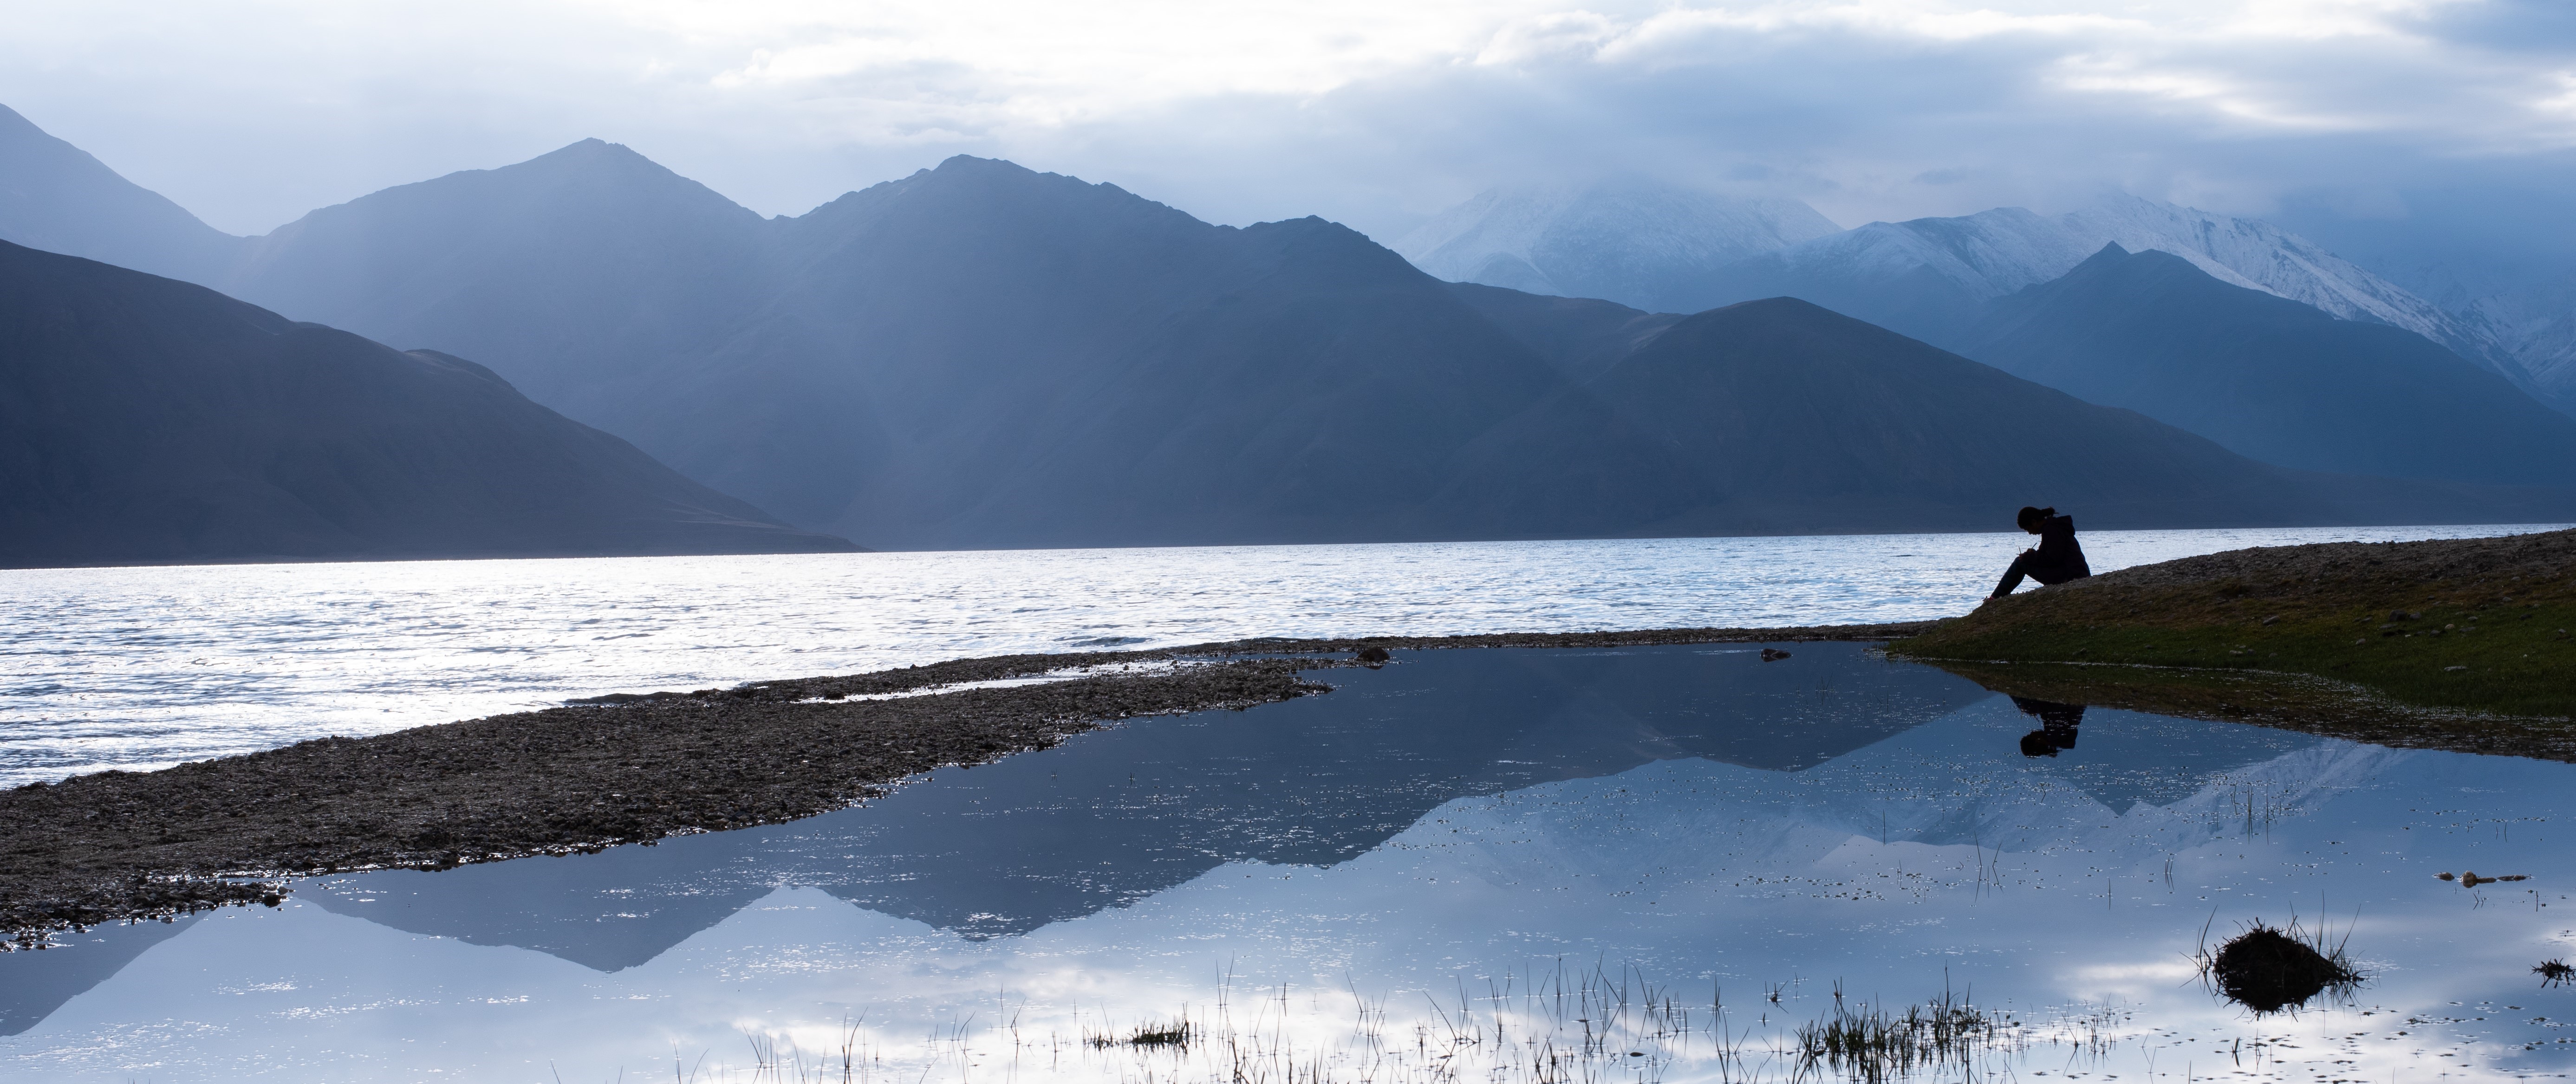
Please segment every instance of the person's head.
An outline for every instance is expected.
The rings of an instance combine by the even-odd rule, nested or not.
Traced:
[[[2017,514],[2016,521],[2020,528],[2031,534],[2039,534],[2044,521],[2055,514],[2053,507],[2044,508],[2025,506]]]

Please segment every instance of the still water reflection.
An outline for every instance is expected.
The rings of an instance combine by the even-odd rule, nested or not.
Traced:
[[[1250,1064],[1246,1079],[1541,1079],[1550,1063],[1577,1078],[1691,1080],[1835,1075],[1796,1058],[1797,1028],[1864,1001],[1900,1008],[1951,993],[2005,1019],[2008,1040],[1924,1076],[1987,1072],[2086,1078],[2483,1079],[2569,1072],[2576,991],[2542,989],[2530,968],[2574,948],[2562,889],[2576,868],[2551,819],[2576,767],[2523,760],[2385,749],[2265,729],[2013,700],[1852,645],[1801,644],[1773,663],[1745,647],[1403,653],[1386,669],[1329,671],[1337,693],[1264,708],[1139,721],[980,769],[936,772],[877,804],[785,825],[573,857],[307,881],[285,907],[94,931],[52,951],[0,956],[1,1078],[16,1080],[387,1080],[840,1079],[846,1047],[853,1079],[1226,1079]],[[2191,957],[2247,922],[2295,917],[2343,938],[2371,978],[2347,999],[2259,1019],[2196,982]],[[1197,1042],[1179,1049],[1083,1044],[1186,1015]],[[2533,879],[2468,889],[2432,876],[2466,868]]]

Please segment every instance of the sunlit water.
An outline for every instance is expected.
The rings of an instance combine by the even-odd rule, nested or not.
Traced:
[[[1249,636],[1458,633],[1875,622],[1954,615],[1970,607],[2029,538],[2018,533],[1513,543],[1318,546],[392,563],[0,571],[0,786],[108,767],[154,767],[334,734],[365,734],[553,704],[572,697],[868,670],[991,653],[1176,645]],[[2091,532],[2084,540],[2095,571],[2253,545],[2491,535],[2548,527]]]
[[[1829,1081],[1870,1075],[1800,1057],[1798,1029],[1865,1002],[1900,1010],[1948,994],[1998,1021],[1994,1039],[1914,1079],[2421,1081],[2558,1077],[2576,1067],[2576,990],[2544,987],[2531,968],[2576,948],[2567,898],[2576,849],[2556,834],[2576,765],[2364,746],[2284,731],[2091,709],[2050,758],[2020,752],[2038,721],[1967,681],[1845,644],[1803,644],[1775,663],[1745,647],[1407,652],[1382,671],[1326,670],[1337,692],[1245,711],[1140,720],[971,771],[942,770],[871,805],[788,824],[579,856],[305,881],[284,905],[70,935],[63,948],[0,957],[0,1078],[12,1081],[842,1081],[894,1081]],[[2257,1016],[2198,982],[2192,958],[2252,921],[2295,918],[2345,948],[2367,979],[2289,1014]],[[1179,1049],[1086,1043],[1186,1018],[1195,1041]],[[2432,875],[2465,870],[2530,879],[2471,888]]]

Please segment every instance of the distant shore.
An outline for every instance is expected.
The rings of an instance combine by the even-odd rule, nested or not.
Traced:
[[[1126,718],[1263,705],[1330,690],[1302,674],[1352,664],[1363,650],[1608,647],[1720,642],[1886,641],[1927,631],[1929,622],[1869,625],[1226,641],[1174,649],[996,656],[862,674],[757,682],[730,689],[608,695],[570,706],[417,728],[368,738],[328,738],[151,772],[109,771],[0,791],[0,927],[12,945],[34,947],[48,931],[281,899],[294,876],[384,868],[434,869],[527,856],[591,851],[678,834],[792,821],[879,797],[903,778],[944,766],[984,764]],[[1087,672],[1040,684],[937,690],[1075,671]]]

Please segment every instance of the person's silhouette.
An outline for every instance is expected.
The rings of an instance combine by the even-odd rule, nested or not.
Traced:
[[[2076,746],[2078,730],[2086,710],[2085,706],[2043,701],[2015,695],[2011,698],[2016,707],[2025,714],[2042,720],[2042,728],[2028,733],[2019,740],[2020,750],[2026,757],[2055,757],[2060,750],[2071,750]]]
[[[2023,551],[2012,563],[1990,597],[2000,597],[2010,594],[2026,576],[2047,586],[2090,577],[2089,567],[2076,537],[2071,516],[2058,515],[2054,508],[2026,507],[2017,514],[2017,523],[2026,532],[2042,536],[2038,548]]]

